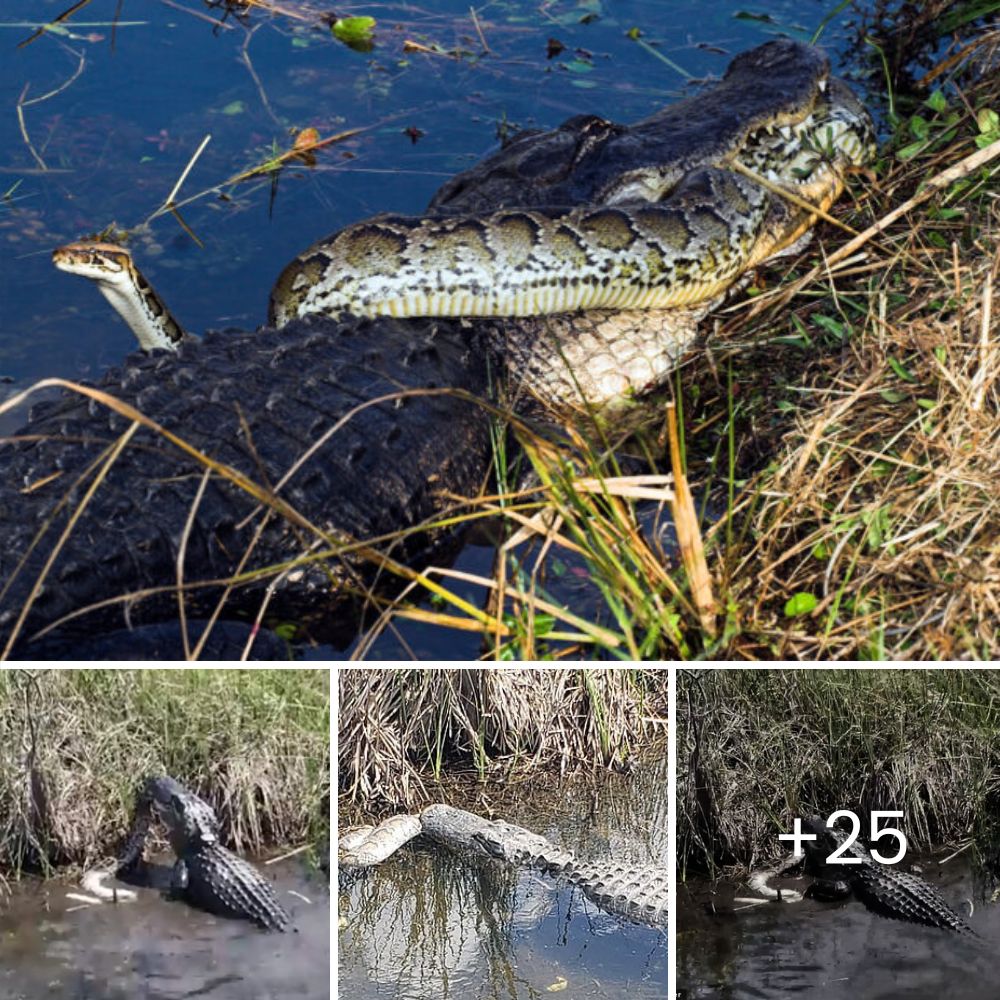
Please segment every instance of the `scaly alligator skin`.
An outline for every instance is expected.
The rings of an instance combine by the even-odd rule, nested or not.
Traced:
[[[708,301],[651,315],[600,310],[563,316],[462,321],[313,319],[253,333],[225,332],[181,345],[176,355],[132,355],[97,384],[211,458],[264,486],[273,485],[298,517],[263,516],[254,497],[215,474],[200,494],[204,466],[160,435],[142,426],[117,456],[111,451],[131,424],[96,401],[72,395],[38,406],[0,454],[0,656],[80,656],[79,641],[88,634],[176,620],[179,553],[187,618],[207,617],[224,598],[223,618],[252,621],[270,584],[268,611],[273,620],[304,624],[309,637],[341,645],[355,633],[359,607],[350,595],[395,579],[359,557],[321,556],[278,575],[256,576],[314,550],[318,528],[340,553],[351,539],[372,540],[402,530],[404,540],[377,546],[409,567],[447,562],[459,548],[461,530],[424,531],[419,528],[452,509],[452,497],[476,494],[490,467],[489,420],[482,408],[454,395],[410,396],[400,405],[372,401],[402,388],[457,388],[474,397],[490,396],[491,372],[506,371],[513,381],[553,387],[542,398],[579,398],[580,378],[601,381],[601,389],[619,397],[654,386],[689,346]],[[628,127],[581,115],[551,132],[525,135],[441,188],[429,211],[450,217],[505,209],[557,209],[656,200],[681,187],[685,198],[661,235],[685,254],[694,253],[698,268],[710,267],[704,239],[741,208],[744,179],[723,169],[763,129],[782,149],[780,128],[827,95],[865,115],[844,85],[827,77],[825,56],[797,43],[776,40],[734,59],[725,83]],[[783,245],[812,222],[811,215],[769,195],[767,221],[745,265]],[[307,253],[293,270],[298,294],[310,272]],[[565,370],[567,347],[590,360],[581,370]],[[81,503],[108,455],[107,473],[80,513]],[[287,303],[290,292],[278,281],[277,301]],[[218,584],[243,574],[231,591]],[[790,164],[803,150],[788,148]]]
[[[156,818],[165,824],[172,847],[177,857],[171,880],[172,890],[194,905],[213,913],[250,920],[265,929],[283,931],[289,924],[289,916],[278,901],[271,885],[254,867],[221,845],[218,840],[219,826],[214,809],[170,777],[152,777],[147,779],[138,795],[134,821],[118,863],[119,871],[128,870],[140,860],[151,823]]]
[[[394,816],[377,827],[350,831],[340,841],[339,863],[342,869],[365,867],[382,862],[409,840],[421,834],[435,843],[454,851],[498,859],[510,865],[531,865],[550,875],[568,880],[605,911],[650,926],[666,926],[668,909],[667,872],[665,867],[628,865],[608,859],[597,862],[583,862],[532,831],[501,820],[491,821],[470,812],[443,804],[435,804],[424,809],[418,817],[408,815]]]
[[[803,821],[804,830],[817,836],[817,840],[805,842],[806,870],[811,874],[826,877],[831,875],[840,882],[846,882],[860,901],[868,908],[881,916],[971,935],[975,933],[962,917],[954,911],[935,888],[917,876],[877,862],[857,840],[844,852],[844,856],[861,860],[859,865],[826,865],[826,858],[847,840],[847,835],[838,829],[830,830],[818,816]]]
[[[573,854],[554,845],[544,837],[499,821],[489,828],[475,832],[474,839],[491,855],[512,864],[527,864],[555,877],[565,879],[577,886],[602,909],[633,921],[653,926],[666,926],[668,917],[668,875],[666,867],[658,865],[635,866],[608,859],[592,862],[579,861]]]
[[[277,494],[301,516],[300,523],[261,514],[256,498],[216,475],[198,499],[204,467],[161,435],[145,428],[137,431],[78,518],[21,627],[14,658],[77,656],[81,637],[177,618],[176,565],[185,534],[184,580],[190,585],[283,566],[303,553],[319,553],[276,581],[268,610],[278,620],[305,622],[314,638],[342,644],[356,632],[358,613],[344,582],[402,589],[404,582],[359,557],[331,555],[308,525],[326,533],[334,547],[343,536],[369,541],[403,530],[408,536],[374,546],[410,567],[449,561],[461,542],[461,529],[417,531],[464,496],[475,496],[488,476],[490,415],[466,396],[441,393],[363,405],[401,390],[458,387],[471,396],[487,395],[487,358],[474,335],[434,321],[332,321],[318,317],[274,331],[208,334],[201,342],[184,343],[176,356],[135,354],[97,383],[99,389],[138,409],[195,448],[258,483],[276,485],[297,465]],[[0,449],[0,654],[62,532],[84,497],[93,475],[76,482],[129,429],[130,420],[85,397],[69,395],[34,407],[29,423]],[[224,617],[252,619],[275,572],[240,584],[226,597]],[[160,587],[141,599],[110,604],[73,619],[45,642],[29,641],[39,630],[94,603]],[[208,617],[223,591],[216,586],[186,591],[187,618]]]

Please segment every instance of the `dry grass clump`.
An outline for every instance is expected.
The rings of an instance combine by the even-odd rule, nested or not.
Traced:
[[[48,871],[52,866],[70,863],[88,864],[117,848],[130,820],[137,785],[148,774],[171,774],[211,803],[220,817],[228,843],[242,851],[258,851],[265,845],[286,845],[323,832],[329,813],[329,681],[325,671],[239,671],[217,670],[165,671],[8,671],[0,672],[0,869]]]
[[[903,810],[902,828],[915,848],[962,840],[979,824],[989,797],[1000,792],[1000,762],[994,742],[1000,723],[1000,671],[743,670],[739,671],[681,671],[678,686],[678,862],[681,871],[714,872],[718,866],[753,867],[788,853],[776,835],[790,830],[793,818],[847,808],[862,816],[875,809]]]
[[[745,340],[785,333],[799,337],[817,356],[786,389],[786,413],[794,412],[793,426],[776,441],[768,466],[754,477],[716,535],[727,534],[714,571],[725,577],[735,618],[732,643],[719,655],[813,659],[888,658],[999,658],[1000,652],[1000,343],[999,336],[1000,203],[997,199],[1000,137],[989,111],[1000,111],[1000,76],[966,93],[955,84],[939,114],[922,108],[929,123],[924,150],[914,151],[909,128],[902,137],[910,146],[905,161],[886,153],[884,178],[870,186],[848,222],[858,230],[875,224],[881,230],[864,244],[864,255],[823,262],[814,281],[779,289],[752,320],[731,322],[726,334]],[[770,388],[761,378],[777,380],[773,364],[748,371],[747,385],[765,398],[751,425],[774,423]],[[936,193],[926,198],[929,178],[942,178]],[[729,364],[746,369],[746,358],[731,356]]]
[[[417,669],[353,668],[339,673],[338,764],[340,794],[371,809],[381,805],[410,807],[427,798],[425,783],[448,775],[490,773],[543,765],[564,772],[583,765],[617,765],[666,734],[667,671],[619,669],[514,669]]]

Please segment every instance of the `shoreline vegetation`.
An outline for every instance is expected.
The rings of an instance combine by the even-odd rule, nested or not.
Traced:
[[[489,794],[502,797],[506,783],[533,774],[561,774],[584,769],[623,769],[647,753],[666,757],[668,671],[664,669],[600,668],[494,668],[457,669],[354,668],[339,671],[338,793],[346,811],[375,813],[403,806],[410,808],[433,801],[439,783],[458,778],[490,783]]]
[[[677,715],[678,738],[677,859],[679,877],[740,875],[789,854],[776,835],[791,830],[793,818],[848,808],[862,815],[876,809],[902,809],[905,817],[898,822],[914,850],[957,845],[989,850],[997,841],[997,810],[1000,803],[1000,670],[779,670],[700,671],[684,669],[678,672]]]
[[[537,515],[539,538],[554,551],[574,545],[581,549],[614,624],[605,654],[736,660],[1000,659],[1000,572],[996,543],[1000,526],[1000,342],[997,336],[1000,230],[996,199],[1000,154],[1000,31],[981,30],[972,38],[952,39],[922,78],[901,91],[906,69],[888,78],[862,24],[853,67],[867,63],[871,89],[888,95],[879,118],[891,137],[881,144],[875,172],[854,182],[833,211],[838,228],[822,222],[804,254],[766,270],[775,287],[754,287],[716,312],[716,330],[678,375],[672,402],[683,422],[680,458],[672,447],[674,493],[693,492],[704,535],[678,524],[680,557],[664,558],[642,531],[629,489],[617,493],[619,442],[574,440],[591,479],[606,484],[606,494],[576,488],[561,457],[554,463],[529,441],[524,448],[552,493],[550,518]],[[872,16],[882,44],[909,30],[908,14],[881,2]],[[667,436],[659,417],[638,443],[662,467]],[[520,646],[524,656],[537,656],[547,648],[530,634]],[[935,24],[920,22],[922,45]],[[930,49],[909,48],[910,62]]]
[[[62,867],[89,868],[118,851],[131,821],[136,789],[147,774],[169,774],[207,800],[220,817],[225,842],[239,853],[255,854],[309,843],[322,855],[329,832],[329,679],[326,670],[40,670],[0,670],[0,873],[10,878],[29,873],[52,877]]]

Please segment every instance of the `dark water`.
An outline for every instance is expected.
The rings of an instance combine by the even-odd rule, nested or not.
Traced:
[[[767,904],[733,913],[732,896],[753,896],[748,889],[727,884],[709,885],[693,883],[678,888],[678,988],[680,997],[728,1000],[771,1000],[797,996],[841,1000],[978,1000],[998,996],[995,941],[1000,940],[1000,907],[981,904],[967,864],[960,859],[941,866],[929,858],[921,865],[922,877],[935,884],[957,912],[968,913],[966,900],[977,899],[976,911],[969,921],[980,939],[880,918],[853,900],[838,905],[807,900],[792,904]],[[706,906],[713,900],[721,915],[708,916]],[[804,879],[776,883],[803,889]]]
[[[455,857],[442,850],[410,845],[341,893],[338,982],[340,994],[361,1000],[392,997],[401,1000],[530,1000],[552,992],[569,1000],[661,1000],[667,996],[666,932],[638,926],[603,913],[576,889],[559,886],[545,875]],[[586,858],[610,854],[639,863],[666,862],[666,766],[659,763],[630,778],[612,777],[598,786],[570,783],[539,796],[522,789],[503,817],[539,832]],[[472,800],[466,807],[482,812]]]
[[[218,918],[176,901],[164,900],[156,890],[141,890],[138,900],[89,906],[66,898],[66,893],[84,891],[57,881],[15,885],[11,897],[0,901],[0,996],[13,1000],[176,1000],[193,997],[220,1000],[322,1000],[330,998],[330,893],[324,879],[305,878],[295,863],[282,863],[267,870],[296,930],[283,933],[265,933],[246,921]]]
[[[18,49],[34,25],[68,8],[70,0],[4,0],[0,19],[0,374],[19,389],[44,376],[95,377],[134,347],[133,336],[84,280],[55,272],[48,257],[53,247],[113,224],[136,231],[131,244],[138,262],[189,330],[235,325],[252,328],[263,321],[270,287],[286,261],[311,242],[376,211],[420,213],[439,184],[497,147],[498,136],[515,127],[550,127],[570,116],[588,111],[622,121],[638,119],[686,92],[691,79],[721,74],[732,55],[781,32],[808,39],[832,5],[818,0],[773,0],[765,4],[582,0],[542,4],[508,0],[477,7],[478,33],[466,0],[438,0],[424,5],[377,3],[346,12],[376,16],[375,49],[363,54],[338,43],[314,17],[315,6],[284,0],[285,15],[210,23],[223,9],[185,0],[178,4],[125,2],[112,48],[113,0],[93,0],[61,29]],[[479,640],[427,625],[401,623],[367,650],[369,656],[475,657]],[[312,126],[325,137],[356,128],[363,131],[318,153],[316,166],[292,165],[275,175],[232,186],[223,182],[290,146],[290,130]],[[206,134],[213,137],[177,195],[185,220],[202,247],[167,213],[153,219]],[[489,576],[493,549],[472,546],[459,562],[460,569]],[[833,50],[843,43],[845,24],[837,19],[821,39]],[[455,590],[482,605],[483,588],[457,586]],[[0,430],[18,426],[16,417],[0,416]],[[407,40],[439,54],[403,50]],[[641,42],[626,37],[632,27],[641,31]],[[15,113],[21,100],[24,135]]]

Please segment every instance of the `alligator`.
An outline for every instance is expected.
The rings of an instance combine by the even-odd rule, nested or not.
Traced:
[[[955,912],[936,889],[918,876],[877,862],[866,847],[856,840],[842,852],[842,857],[856,859],[860,863],[847,865],[827,864],[827,857],[847,842],[848,834],[835,828],[829,828],[820,817],[814,816],[803,821],[803,830],[816,836],[816,840],[805,841],[805,871],[818,878],[817,887],[808,894],[832,900],[852,893],[870,910],[884,917],[952,931],[962,934],[975,935],[974,931],[959,914]]]
[[[578,887],[603,910],[626,918],[634,922],[665,927],[668,919],[668,873],[665,865],[629,865],[608,858],[595,862],[581,862],[570,852],[553,845],[544,837],[499,821],[490,827],[475,833],[474,838],[489,855],[512,864],[531,866],[551,876],[565,880]]]
[[[347,832],[339,839],[339,865],[341,871],[368,867],[382,862],[408,841],[421,834],[436,845],[480,859],[499,860],[510,866],[530,866],[575,885],[602,910],[634,922],[656,927],[666,927],[668,911],[667,869],[663,865],[635,866],[609,859],[586,863],[530,830],[502,820],[489,820],[467,811],[443,804],[433,804],[417,815],[392,816],[377,827],[362,827]]]
[[[144,847],[152,822],[159,819],[166,827],[169,841],[177,858],[171,874],[171,894],[184,899],[196,907],[218,915],[247,919],[267,930],[285,931],[291,920],[279,902],[270,883],[251,865],[221,845],[219,822],[211,806],[174,779],[166,776],[155,776],[145,779],[137,796],[134,818],[124,847],[117,863],[118,874],[130,873],[141,861]]]
[[[461,529],[432,527],[462,496],[475,496],[486,479],[490,460],[490,417],[475,397],[488,395],[487,358],[467,331],[389,319],[333,321],[319,316],[255,334],[212,333],[182,345],[176,355],[135,353],[95,387],[149,416],[168,434],[183,436],[185,448],[148,426],[135,431],[91,496],[95,470],[132,426],[132,419],[75,392],[34,406],[29,424],[0,449],[0,651],[19,658],[83,657],[88,635],[116,632],[142,625],[177,619],[180,577],[187,620],[209,618],[223,599],[226,618],[251,620],[264,603],[270,620],[296,622],[314,639],[342,645],[355,631],[364,594],[395,577],[389,567],[447,563],[461,545]],[[232,471],[209,476],[190,448]],[[259,497],[286,504],[278,515],[266,512]],[[57,633],[40,634],[65,618]]]
[[[867,162],[873,149],[871,122],[846,85],[830,77],[825,55],[799,43],[777,39],[735,58],[721,83],[628,127],[581,115],[548,132],[528,132],[445,185],[430,203],[428,221],[442,246],[490,257],[493,237],[502,232],[504,267],[514,271],[522,235],[546,232],[541,262],[567,254],[585,261],[585,293],[564,300],[583,306],[604,282],[603,265],[637,275],[677,305],[647,314],[603,309],[546,317],[456,319],[297,315],[312,293],[338,283],[331,263],[343,241],[356,258],[374,240],[391,270],[393,240],[413,257],[422,220],[374,219],[299,254],[276,284],[270,313],[280,327],[175,338],[169,350],[133,355],[85,391],[38,404],[0,452],[0,656],[85,656],[88,635],[183,619],[295,621],[309,638],[340,646],[357,631],[359,611],[408,586],[424,566],[447,563],[461,546],[462,532],[452,515],[486,483],[491,465],[491,401],[501,389],[504,405],[573,396],[585,375],[591,388],[615,396],[644,391],[663,379],[694,340],[697,320],[751,267],[795,247],[817,216],[747,179],[740,170],[771,176],[824,210],[841,191],[844,170]],[[553,277],[531,302],[562,303],[560,283],[575,287],[575,277]],[[633,253],[627,266],[615,263],[615,247]],[[121,414],[105,406],[107,396],[126,404]],[[142,303],[158,302],[144,286]]]

